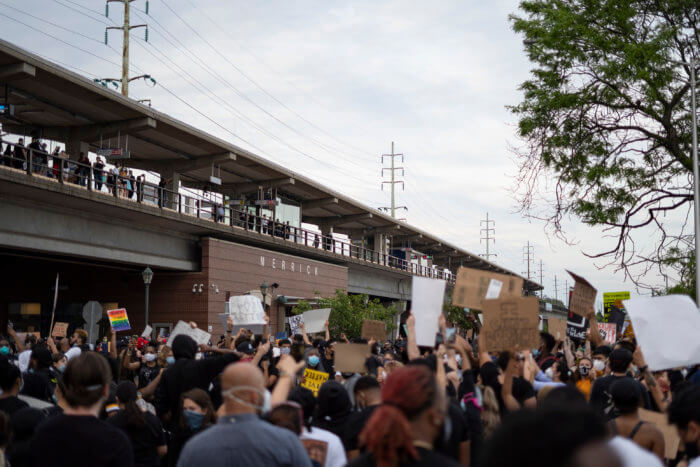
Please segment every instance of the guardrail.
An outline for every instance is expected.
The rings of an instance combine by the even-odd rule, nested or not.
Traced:
[[[68,183],[83,187],[89,191],[100,192],[117,198],[131,200],[140,204],[149,204],[164,209],[226,225],[232,228],[255,232],[314,248],[321,249],[346,257],[350,257],[423,276],[444,279],[454,284],[454,276],[450,273],[419,265],[398,257],[369,249],[336,238],[253,214],[226,203],[219,203],[196,193],[185,194],[127,175],[117,169],[106,169],[104,165],[92,164],[85,158],[81,161],[70,160],[62,153],[48,153],[40,149],[13,143],[4,143],[8,146],[0,158],[3,166],[23,171],[28,176],[40,176],[51,179],[61,184]]]

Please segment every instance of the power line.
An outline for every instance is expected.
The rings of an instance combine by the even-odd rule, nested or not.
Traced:
[[[52,0],[56,3],[75,12],[92,20],[101,23],[105,25],[109,25],[110,23],[101,19],[96,18],[85,13],[69,5],[66,5],[57,0]],[[78,4],[74,2],[70,2],[77,5],[89,11],[94,11],[82,5]],[[71,1],[69,0],[63,0],[66,1]],[[114,24],[114,22],[111,23]]]
[[[79,32],[62,26],[53,22],[45,20],[34,15],[30,13],[23,11],[5,3],[1,2],[0,1],[0,5],[2,5],[32,18],[55,27],[71,33],[75,34],[92,41],[99,43],[101,43],[100,41],[92,37],[86,35]]]

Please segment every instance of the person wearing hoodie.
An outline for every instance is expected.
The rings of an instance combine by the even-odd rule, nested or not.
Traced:
[[[312,426],[320,428],[331,432],[338,436],[342,441],[345,449],[348,450],[348,442],[350,438],[350,427],[352,404],[349,396],[343,385],[335,381],[327,381],[320,387],[317,399],[317,409],[313,419]]]
[[[162,374],[160,382],[156,390],[154,403],[157,413],[163,421],[165,426],[173,428],[179,424],[180,415],[179,406],[181,394],[194,388],[199,388],[206,391],[214,378],[220,374],[228,364],[237,362],[240,358],[237,352],[226,349],[206,348],[206,352],[215,352],[223,354],[195,360],[195,355],[198,348],[197,343],[189,336],[180,333],[173,340],[172,349],[175,360]]]
[[[53,388],[51,382],[51,375],[49,369],[53,363],[51,352],[44,346],[36,346],[31,354],[28,372],[23,375],[23,380],[24,384],[20,392],[21,395],[29,396],[49,403],[53,403]]]

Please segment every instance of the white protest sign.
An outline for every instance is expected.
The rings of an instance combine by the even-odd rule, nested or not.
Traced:
[[[658,371],[678,367],[691,366],[700,363],[700,312],[691,298],[684,295],[670,295],[647,298],[635,298],[624,301],[625,308],[631,319],[637,341],[641,348],[650,371]]]
[[[303,323],[303,315],[297,315],[287,318],[290,328],[290,336],[301,333],[301,323]]]
[[[439,329],[438,322],[438,318],[443,309],[446,281],[442,280],[413,276],[412,285],[412,313],[415,318],[416,339],[417,345],[423,346],[434,347],[436,335]]]
[[[147,325],[141,335],[141,337],[150,339],[153,331],[152,327],[149,325]]]
[[[261,325],[265,325],[265,314],[263,309],[261,300],[254,296],[250,295],[245,295],[241,296],[231,296],[228,303],[228,312],[232,317],[234,325],[241,326],[254,324]]]
[[[198,328],[193,328],[189,325],[190,324],[180,320],[172,331],[168,340],[167,344],[170,348],[172,345],[173,339],[178,335],[182,334],[187,335],[194,339],[197,344],[208,344],[212,335]]]
[[[329,318],[331,310],[330,308],[324,308],[326,309],[308,310],[302,314],[302,320],[305,325],[305,329],[307,333],[314,333],[321,332],[325,330],[325,323]]]
[[[503,286],[503,282],[499,280],[492,278],[489,283],[485,297],[485,299],[498,299],[500,295],[501,290]]]

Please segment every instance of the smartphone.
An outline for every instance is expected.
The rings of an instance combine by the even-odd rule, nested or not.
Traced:
[[[456,339],[456,328],[446,328],[446,342],[450,344],[455,343]]]

